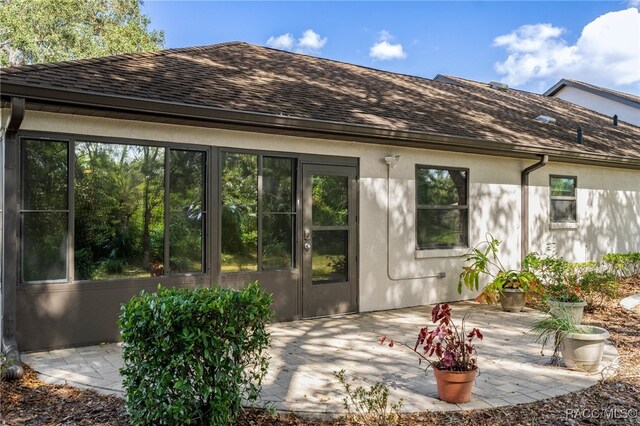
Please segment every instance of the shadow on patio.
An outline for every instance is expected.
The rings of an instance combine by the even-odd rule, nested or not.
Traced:
[[[435,380],[431,372],[418,365],[417,356],[404,348],[390,348],[377,341],[383,335],[413,345],[420,327],[430,323],[431,306],[427,306],[276,324],[271,326],[272,340],[270,368],[264,383],[261,404],[269,404],[281,411],[293,411],[299,414],[317,416],[336,416],[346,412],[342,406],[343,390],[332,372],[344,369],[348,378],[356,377],[354,384],[371,385],[381,380],[391,388],[390,400],[404,399],[403,411],[410,412],[432,410],[446,411],[496,407],[545,399],[590,387],[605,375],[615,373],[617,352],[611,344],[606,345],[600,372],[588,374],[548,365],[551,350],[546,350],[544,357],[540,355],[540,347],[527,332],[533,322],[543,314],[527,308],[521,313],[506,313],[495,307],[468,302],[453,303],[453,318],[458,322],[466,312],[468,328],[477,327],[484,333],[484,340],[477,343],[480,374],[475,383],[471,402],[457,405],[438,401]],[[121,363],[119,344],[62,350],[23,355],[23,360],[38,372],[43,380],[54,383],[67,382],[72,385],[93,388],[104,393],[122,393],[117,370]]]

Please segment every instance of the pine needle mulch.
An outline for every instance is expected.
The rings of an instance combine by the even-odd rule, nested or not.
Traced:
[[[626,279],[620,286],[620,298],[607,300],[592,312],[585,313],[584,323],[600,326],[609,329],[610,339],[620,353],[620,366],[616,375],[582,391],[538,402],[491,409],[462,412],[429,412],[401,415],[399,425],[510,425],[621,425],[640,424],[638,413],[640,407],[640,312],[625,310],[618,305],[621,298],[640,292],[640,277]],[[0,382],[0,425],[129,425],[128,418],[121,397],[100,395],[94,392],[61,385],[48,385],[39,380],[35,372],[25,365],[25,375],[21,380],[12,382]],[[262,410],[248,410],[239,418],[238,425],[257,426],[287,425],[292,426],[328,426],[354,424],[358,421],[312,419],[283,414],[273,416]]]

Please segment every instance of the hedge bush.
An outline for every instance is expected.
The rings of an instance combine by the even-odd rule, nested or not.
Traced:
[[[123,375],[127,409],[133,424],[153,425],[196,424],[220,425],[233,423],[242,408],[243,400],[255,401],[260,393],[262,380],[268,369],[268,357],[264,352],[271,342],[266,326],[271,318],[271,297],[262,290],[256,281],[239,291],[216,287],[191,290],[159,287],[156,293],[143,292],[123,306],[119,322],[122,334],[124,367],[120,370]]]
[[[606,254],[603,258],[604,263],[612,273],[620,277],[626,277],[640,275],[640,252],[634,252],[630,253],[621,254],[615,253]]]

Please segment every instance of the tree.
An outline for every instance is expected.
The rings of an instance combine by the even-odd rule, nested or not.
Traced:
[[[151,20],[139,10],[143,1],[135,0],[0,0],[0,66],[18,65],[79,59],[127,53],[157,50],[163,46],[164,32],[147,29]]]

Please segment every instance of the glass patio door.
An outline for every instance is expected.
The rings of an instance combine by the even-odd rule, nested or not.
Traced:
[[[302,260],[303,264],[302,313],[304,318],[323,316],[357,311],[356,218],[356,171],[355,167],[304,164],[303,169],[303,211]]]

